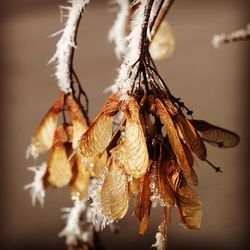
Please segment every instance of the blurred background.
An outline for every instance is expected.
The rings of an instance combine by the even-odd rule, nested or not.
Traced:
[[[177,213],[175,213],[172,223],[168,228],[168,250],[178,249],[217,250],[244,249],[247,238],[247,228],[249,220],[248,204],[249,188],[248,148],[249,144],[249,54],[250,42],[241,42],[223,46],[219,49],[214,49],[211,44],[212,35],[224,32],[228,33],[244,27],[249,21],[250,2],[246,0],[213,0],[209,1],[197,0],[176,1],[170,11],[168,18],[176,36],[176,51],[170,59],[157,63],[159,71],[174,95],[183,99],[188,107],[194,111],[194,118],[203,119],[217,125],[237,132],[241,137],[241,144],[236,148],[225,150],[208,146],[208,157],[214,164],[222,166],[223,174],[217,174],[206,164],[198,161],[196,171],[199,177],[199,186],[197,190],[203,202],[204,208],[201,231],[188,230],[179,225]],[[37,126],[59,93],[53,73],[53,65],[46,64],[54,52],[58,37],[48,39],[49,35],[61,29],[60,16],[58,5],[66,4],[66,1],[46,0],[2,0],[0,10],[0,105],[1,117],[0,144],[1,148],[0,215],[0,225],[1,249],[28,250],[45,249],[43,250],[66,249],[63,239],[57,236],[64,226],[60,209],[71,205],[68,189],[48,191],[44,207],[32,207],[29,193],[23,189],[24,185],[32,181],[33,174],[27,171],[26,167],[41,163],[43,159],[36,161],[25,159],[25,151]],[[120,62],[116,60],[113,50],[113,44],[108,43],[107,34],[116,14],[110,11],[112,6],[106,1],[92,0],[80,26],[78,41],[78,47],[75,58],[75,68],[90,99],[90,115],[92,119],[99,111],[108,96],[101,91],[114,82]],[[108,229],[101,233],[102,240],[108,249],[150,249],[151,244],[155,242],[155,234],[162,215],[162,209],[152,209],[150,228],[144,237],[138,235],[139,224],[131,210],[120,224],[121,230],[119,234],[114,235]]]

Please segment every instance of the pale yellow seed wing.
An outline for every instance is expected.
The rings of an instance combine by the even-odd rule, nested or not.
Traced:
[[[172,54],[174,50],[175,46],[175,41],[173,32],[168,22],[163,20],[151,43],[149,49],[151,55],[154,60],[161,60],[167,58],[169,58]]]
[[[68,160],[68,156],[66,152],[66,150],[63,144],[57,144],[59,145],[54,145],[51,150],[48,162],[47,179],[48,183],[51,185],[59,188],[69,184],[70,181],[72,177],[72,171],[70,162]]]
[[[116,165],[115,161],[111,160],[110,166],[109,167],[109,171],[104,181],[100,194],[100,204],[102,212],[104,215],[115,220],[121,219],[127,214],[129,200],[128,185],[127,179],[123,169]]]

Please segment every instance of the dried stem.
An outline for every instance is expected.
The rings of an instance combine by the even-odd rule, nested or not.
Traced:
[[[169,11],[174,1],[175,0],[164,0],[159,7],[158,12],[159,12],[156,16],[156,18],[152,21],[150,29],[151,31],[151,38],[152,40],[158,30],[161,23]]]

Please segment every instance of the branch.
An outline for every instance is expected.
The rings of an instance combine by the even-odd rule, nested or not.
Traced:
[[[57,79],[59,88],[66,93],[72,93],[72,68],[74,52],[76,48],[76,41],[77,31],[81,17],[86,5],[89,3],[89,0],[71,0],[72,6],[63,6],[60,8],[68,11],[68,18],[66,22],[63,30],[56,33],[51,36],[54,36],[62,33],[62,35],[58,42],[56,46],[57,48],[55,53],[48,63],[54,62],[56,65],[56,70],[55,75]]]
[[[224,33],[223,33],[219,35],[215,35],[212,40],[212,43],[215,48],[219,48],[220,46],[220,45],[229,43],[234,42],[241,41],[245,41],[250,39],[250,24],[248,24],[246,28],[247,29],[243,29],[236,31],[233,32],[228,35],[227,35]]]
[[[150,26],[151,34],[151,38],[152,40],[154,36],[159,28],[160,25],[163,20],[169,11],[174,1],[175,0],[164,0],[160,5],[158,10],[158,14],[156,14],[155,18],[152,22]]]

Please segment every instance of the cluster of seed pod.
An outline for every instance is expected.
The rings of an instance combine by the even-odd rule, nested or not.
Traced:
[[[113,94],[108,100],[100,113],[79,141],[79,151],[83,157],[101,157],[104,153],[108,155],[106,165],[108,170],[99,194],[101,212],[107,217],[113,220],[118,220],[124,217],[127,212],[130,197],[133,193],[137,195],[137,201],[135,212],[141,222],[140,233],[144,234],[148,226],[150,211],[152,203],[153,189],[157,189],[164,206],[170,208],[174,206],[178,207],[183,225],[191,229],[198,229],[200,225],[202,210],[200,198],[190,185],[198,185],[198,179],[193,167],[194,163],[193,154],[202,160],[206,160],[207,154],[204,139],[221,147],[232,147],[238,145],[239,137],[234,133],[199,120],[188,119],[179,106],[169,98],[151,95],[140,98],[131,95],[125,100],[121,100],[118,94]],[[123,118],[114,130],[114,123],[116,116],[121,113]],[[154,177],[154,187],[152,188],[151,181]]]
[[[90,178],[97,175],[100,171],[100,166],[103,166],[102,160],[105,156],[101,159],[86,158],[82,159],[80,155],[74,151],[78,146],[78,141],[82,135],[87,130],[88,125],[81,111],[79,106],[72,95],[62,93],[52,106],[39,125],[33,138],[32,137],[32,142],[28,150],[32,156],[36,157],[49,151],[49,155],[47,165],[47,169],[43,179],[45,187],[49,187],[60,188],[69,185],[71,188],[71,196],[77,196],[81,199],[87,195],[88,191]],[[60,123],[60,115],[62,115],[62,120]]]

